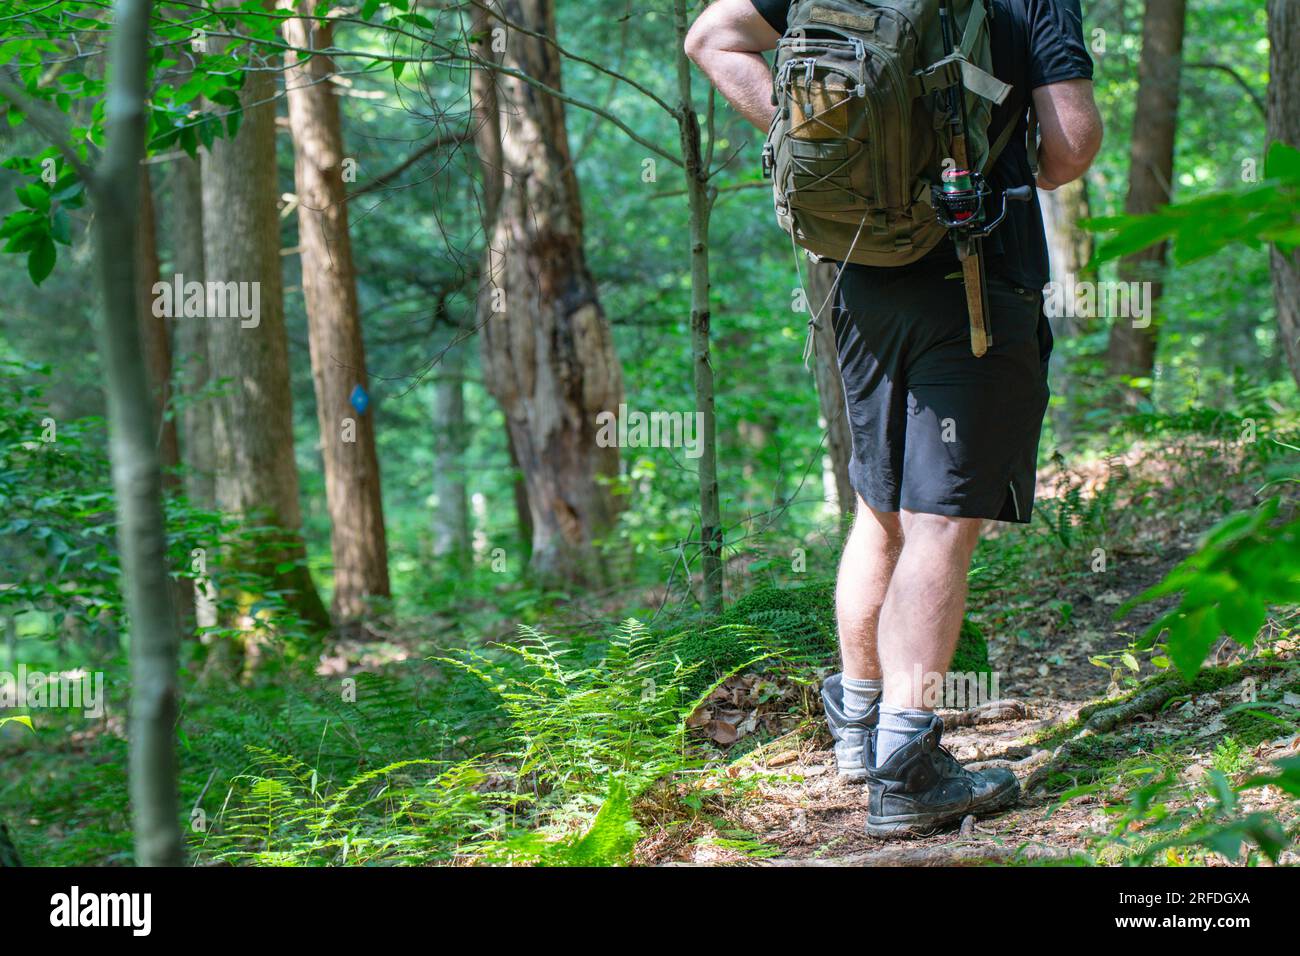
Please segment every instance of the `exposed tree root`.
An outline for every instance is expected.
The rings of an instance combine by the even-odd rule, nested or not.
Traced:
[[[1067,765],[1081,748],[1080,741],[1087,737],[1108,732],[1138,716],[1155,712],[1171,699],[1188,690],[1192,686],[1177,675],[1163,673],[1147,679],[1128,699],[1113,705],[1101,707],[1090,714],[1077,734],[1057,748],[1050,758],[1039,763],[1023,784],[1024,793],[1031,794],[1051,775]]]
[[[1016,699],[1003,699],[988,702],[944,719],[944,726],[949,729],[986,723],[1023,719],[1029,715],[1029,708],[1024,702]]]
[[[1083,733],[1105,733],[1139,715],[1150,713],[1160,709],[1168,700],[1188,690],[1191,686],[1179,677],[1162,674],[1148,680],[1149,686],[1142,687],[1128,699],[1118,704],[1095,711],[1086,720]]]
[[[1020,759],[998,758],[972,762],[965,764],[966,768],[973,771],[978,771],[993,768],[1000,768],[1012,770],[1031,771],[1053,758],[1053,752],[1042,748]]]

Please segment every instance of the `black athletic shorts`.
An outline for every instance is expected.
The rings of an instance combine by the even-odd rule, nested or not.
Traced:
[[[907,511],[1028,523],[1034,496],[1037,448],[1048,397],[1047,369],[1053,342],[1040,290],[1021,288],[992,274],[987,278],[992,345],[981,359],[971,354],[964,288],[954,258],[928,258],[908,267],[884,269],[850,264],[843,269],[832,314],[853,444],[849,473],[852,487],[870,507],[883,512]]]

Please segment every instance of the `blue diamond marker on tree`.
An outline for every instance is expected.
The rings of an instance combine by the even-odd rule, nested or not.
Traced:
[[[350,395],[350,402],[354,409],[360,414],[364,415],[370,403],[370,397],[365,389],[360,384],[356,384]]]

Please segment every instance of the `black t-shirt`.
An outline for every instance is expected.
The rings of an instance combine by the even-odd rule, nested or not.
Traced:
[[[997,78],[1012,86],[1012,93],[993,109],[988,140],[993,142],[1010,121],[1020,125],[990,171],[989,181],[996,194],[1004,188],[1033,182],[1025,144],[1030,91],[1037,87],[1073,79],[1092,79],[1092,63],[1084,43],[1079,0],[991,0],[992,23],[990,35],[993,71]],[[1031,203],[1010,202],[1006,219],[985,242],[988,269],[1025,288],[1040,289],[1049,279],[1047,248],[1036,191]],[[785,34],[790,0],[751,0],[757,10],[778,33]],[[951,242],[944,242],[928,258],[941,256],[956,259]]]

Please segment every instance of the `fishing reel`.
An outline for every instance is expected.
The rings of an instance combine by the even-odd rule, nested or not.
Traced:
[[[931,203],[940,224],[956,233],[955,239],[970,241],[988,236],[1005,219],[1008,200],[1028,202],[1032,196],[1032,187],[1027,185],[1010,188],[999,194],[999,205],[997,213],[990,221],[987,217],[986,203],[993,193],[984,176],[977,172],[956,168],[944,170],[941,183],[931,187]]]

